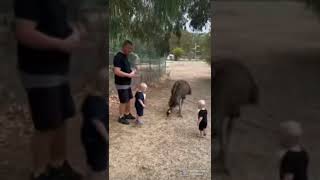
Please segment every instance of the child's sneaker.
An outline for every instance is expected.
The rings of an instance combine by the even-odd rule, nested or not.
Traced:
[[[136,122],[136,125],[143,125],[143,122],[140,120],[136,120],[135,124]]]

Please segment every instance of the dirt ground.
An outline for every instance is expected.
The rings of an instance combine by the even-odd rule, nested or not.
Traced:
[[[21,180],[30,179],[30,174],[32,167],[30,147],[30,142],[33,131],[32,121],[30,115],[27,104],[14,104],[1,109],[0,118],[0,180]],[[84,150],[80,142],[80,129],[81,123],[80,112],[77,112],[76,116],[72,119],[68,120],[67,126],[68,128],[68,159],[72,166],[78,171],[85,174],[86,167]],[[78,111],[85,95],[81,89],[80,92],[73,92],[75,102]]]
[[[211,175],[218,180],[222,179],[245,180],[261,180],[278,179],[278,154],[279,150],[277,138],[268,128],[278,128],[280,121],[295,120],[301,123],[304,130],[303,143],[310,154],[309,179],[320,180],[319,164],[320,160],[319,131],[320,123],[319,119],[320,115],[320,88],[319,84],[320,80],[320,24],[317,18],[301,4],[293,2],[220,2],[216,2],[215,41],[215,56],[232,56],[240,58],[249,68],[252,72],[260,89],[260,105],[256,107],[249,107],[243,108],[242,120],[254,122],[263,128],[256,128],[240,120],[235,123],[235,130],[232,137],[228,163],[231,171],[231,177],[223,177],[217,174]]]
[[[118,110],[118,105],[113,99],[110,103],[110,118],[109,127],[110,147],[109,151],[110,157],[110,179],[121,180],[133,179],[138,180],[156,180],[203,179],[207,180],[211,179],[211,130],[210,126],[211,116],[210,109],[211,111],[211,83],[210,66],[203,62],[186,61],[182,62],[173,62],[169,64],[170,79],[163,81],[155,87],[151,87],[147,93],[147,105],[143,119],[145,124],[141,127],[137,127],[133,123],[129,125],[123,125],[117,122]],[[167,120],[166,115],[167,106],[173,82],[178,79],[182,79],[186,80],[190,83],[192,90],[192,95],[188,96],[183,108],[183,118],[178,118],[177,114],[173,113]],[[205,100],[209,111],[208,118],[209,125],[207,137],[203,138],[198,137],[198,131],[196,123],[197,113],[197,105],[194,103],[201,99]]]

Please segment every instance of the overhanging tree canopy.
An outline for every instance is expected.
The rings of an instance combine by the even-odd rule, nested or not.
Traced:
[[[128,38],[138,39],[153,47],[157,47],[158,53],[162,55],[170,51],[169,42],[172,33],[179,37],[181,36],[181,32],[185,27],[188,18],[190,18],[191,22],[190,24],[194,30],[201,30],[204,25],[206,24],[209,19],[208,11],[210,0],[119,0],[110,1],[110,40],[116,42]]]

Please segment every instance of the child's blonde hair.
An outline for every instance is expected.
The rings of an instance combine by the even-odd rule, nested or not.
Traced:
[[[147,89],[147,87],[148,87],[146,83],[143,82],[139,84],[139,88],[141,91],[142,87],[143,89]]]
[[[205,106],[205,100],[199,100],[198,103],[198,107],[200,108],[204,108]]]
[[[303,133],[300,123],[299,123],[295,121],[287,121],[280,124],[280,126],[282,131],[281,132],[291,137],[300,137],[302,134]]]

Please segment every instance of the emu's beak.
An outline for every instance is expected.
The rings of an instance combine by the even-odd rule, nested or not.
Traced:
[[[171,112],[169,109],[166,114],[167,114],[167,118],[170,114]]]

